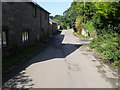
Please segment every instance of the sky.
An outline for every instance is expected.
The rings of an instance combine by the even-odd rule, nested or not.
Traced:
[[[52,2],[54,1],[50,2],[46,2],[48,1],[44,2],[46,1],[42,2],[38,0],[39,1],[36,0],[37,3],[46,10],[51,13],[50,16],[61,15],[63,15],[63,12],[69,8],[71,4],[72,1],[68,1],[64,2],[65,1],[57,2],[59,1],[55,2],[56,1]]]

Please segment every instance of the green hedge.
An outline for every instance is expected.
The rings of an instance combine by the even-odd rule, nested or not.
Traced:
[[[109,33],[105,33],[101,35],[100,35],[94,39],[92,41],[90,45],[91,48],[95,48],[98,52],[102,54],[106,60],[108,60],[112,63],[119,68],[120,68],[120,35],[116,33],[111,33],[113,32]]]

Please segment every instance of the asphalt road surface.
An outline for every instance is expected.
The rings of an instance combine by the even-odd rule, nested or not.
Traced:
[[[49,45],[48,47],[44,49],[41,53],[38,54],[28,62],[28,66],[22,71],[20,73],[9,80],[4,84],[4,87],[25,88],[117,88],[118,86],[118,77],[117,72],[112,70],[109,66],[101,62],[100,59],[96,58],[95,58],[94,54],[87,45],[82,45],[85,44],[89,44],[89,41],[83,41],[73,35],[73,30],[64,30],[60,33],[62,34],[55,35],[53,36],[53,40]]]

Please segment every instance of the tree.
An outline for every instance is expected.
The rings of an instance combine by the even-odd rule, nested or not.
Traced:
[[[76,19],[75,26],[78,32],[81,33],[81,32],[84,27],[83,22],[83,16],[78,16]]]

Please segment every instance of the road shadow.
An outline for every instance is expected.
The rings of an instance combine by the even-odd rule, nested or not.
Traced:
[[[31,87],[35,84],[32,81],[32,80],[29,75],[26,75],[26,72],[21,72],[24,71],[25,71],[26,68],[35,63],[46,61],[51,60],[57,58],[64,58],[66,57],[78,49],[81,45],[79,44],[71,44],[67,43],[67,44],[61,42],[64,40],[64,35],[60,35],[62,34],[59,32],[57,34],[53,36],[51,41],[47,46],[46,48],[45,48],[36,55],[37,56],[32,57],[30,61],[29,62],[27,61],[23,63],[19,66],[16,68],[15,68],[9,72],[4,76],[3,77],[3,88],[18,88],[18,85],[20,85],[19,88],[30,87]],[[7,83],[4,82],[8,81],[7,82]],[[10,79],[11,78],[13,79]]]
[[[14,89],[16,90],[16,88],[22,88],[20,89],[25,88],[32,88],[33,84],[34,86],[33,80],[29,77],[30,76],[25,74],[27,73],[23,71],[21,72],[11,79],[5,83],[4,88],[3,86],[4,89],[2,90],[6,90],[6,88],[11,88],[11,90],[15,90]]]
[[[30,65],[34,63],[45,61],[46,61],[57,58],[65,58],[66,57],[75,51],[81,46],[83,45],[77,44],[66,44],[62,43],[63,39],[64,39],[64,35],[59,34],[58,36],[58,34],[54,36],[52,42],[50,42],[47,48],[43,51],[42,50],[42,54],[41,52],[37,55],[35,55],[37,56],[32,59],[34,60],[31,60],[30,64],[29,62]]]

